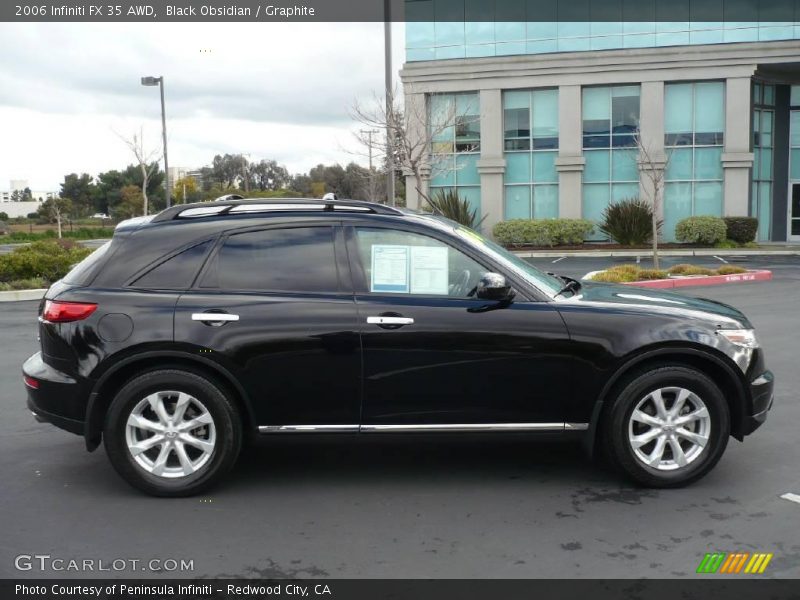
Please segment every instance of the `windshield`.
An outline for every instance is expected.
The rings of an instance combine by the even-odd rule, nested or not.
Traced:
[[[458,225],[455,229],[455,233],[473,245],[478,247],[496,260],[507,266],[507,268],[528,281],[534,286],[554,298],[564,285],[564,281],[554,276],[545,273],[496,243],[488,239],[471,229]]]

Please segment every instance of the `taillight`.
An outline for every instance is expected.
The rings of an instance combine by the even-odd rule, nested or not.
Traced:
[[[97,309],[97,304],[93,303],[70,302],[46,300],[42,317],[46,321],[53,323],[62,323],[83,320],[92,314]]]
[[[24,374],[23,376],[23,380],[26,386],[27,386],[33,389],[37,389],[39,388],[39,384],[38,380],[34,379],[34,378]]]

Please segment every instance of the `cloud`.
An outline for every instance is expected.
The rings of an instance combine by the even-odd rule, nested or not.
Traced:
[[[114,132],[129,133],[144,125],[155,144],[160,138],[160,107],[157,88],[141,87],[139,80],[142,75],[164,75],[171,164],[192,167],[208,163],[216,152],[249,152],[253,159],[273,158],[300,172],[319,162],[346,162],[356,157],[342,151],[353,146],[352,131],[358,127],[348,115],[355,98],[368,98],[383,88],[383,25],[379,23],[288,23],[31,24],[0,24],[0,52],[5,58],[0,68],[0,115],[5,143],[0,151],[0,189],[11,178],[28,178],[32,187],[56,187],[65,173],[78,170],[94,174],[107,168],[119,168],[130,162],[124,147]],[[402,61],[402,38],[395,33],[395,72]]]

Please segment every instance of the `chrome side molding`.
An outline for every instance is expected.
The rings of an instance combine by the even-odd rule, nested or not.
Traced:
[[[588,429],[589,423],[508,423],[444,424],[384,424],[364,425],[348,424],[326,425],[287,425],[259,426],[259,433],[263,434],[282,433],[359,433],[428,432],[432,433],[441,432],[497,432],[508,431],[512,432],[537,431],[543,432],[572,431],[582,431]]]

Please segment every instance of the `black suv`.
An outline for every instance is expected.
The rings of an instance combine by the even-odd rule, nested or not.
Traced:
[[[29,405],[36,418],[83,436],[90,451],[103,441],[114,468],[133,486],[157,496],[191,495],[217,481],[234,463],[248,435],[492,432],[558,433],[582,438],[590,450],[598,449],[637,482],[651,487],[679,486],[700,478],[721,458],[730,435],[741,440],[764,422],[772,401],[773,379],[746,316],[722,303],[636,288],[575,280],[544,273],[473,231],[436,216],[357,201],[231,199],[213,203],[175,206],[155,215],[120,223],[112,239],[49,289],[39,309],[41,349],[22,366]]]

